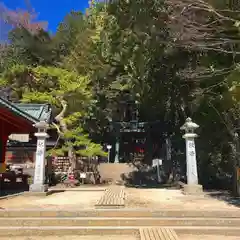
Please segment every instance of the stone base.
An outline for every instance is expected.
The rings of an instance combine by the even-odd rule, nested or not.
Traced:
[[[185,184],[183,187],[183,193],[187,195],[202,195],[203,193],[203,189],[202,185],[189,185]]]
[[[42,192],[33,192],[27,191],[22,194],[26,196],[41,197],[45,197],[50,195],[54,193],[52,191]]]
[[[44,184],[34,184],[30,185],[30,187],[29,191],[31,192],[38,193],[43,193],[48,191],[48,185]]]

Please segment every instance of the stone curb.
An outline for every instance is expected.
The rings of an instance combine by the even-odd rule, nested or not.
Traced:
[[[54,235],[52,236],[75,235],[134,235],[139,236],[139,229],[150,228],[148,227],[134,226],[120,227],[116,226],[100,227],[68,227],[62,226],[54,227],[50,226],[48,227],[0,227],[0,237],[9,237],[15,236],[13,237],[22,236],[49,236]],[[211,235],[240,236],[240,227],[210,227],[188,226],[186,227],[166,226],[163,228],[169,228],[174,230],[178,235],[183,234],[203,235],[204,234]],[[159,228],[159,226],[151,226],[151,228]]]
[[[24,193],[25,192],[20,192],[22,193],[11,194],[4,196],[0,196],[0,200],[12,198],[23,195]]]
[[[129,217],[122,218],[106,217],[108,218],[100,217],[52,217],[18,218],[8,218],[4,217],[0,219],[0,227],[6,227],[10,226],[15,227],[19,227],[23,226],[30,227],[42,227],[53,226],[51,227],[60,226],[71,227],[75,226],[88,227],[101,227],[116,226],[120,227],[133,226],[141,226],[145,227],[157,226],[161,227],[170,226],[182,227],[192,226],[207,227],[207,226],[211,227],[215,226],[220,227],[220,226],[227,227],[240,227],[240,218],[236,219],[232,218],[195,218],[181,218],[177,217],[173,218],[168,218],[164,217],[160,218],[155,217],[151,218],[127,218]]]
[[[47,210],[34,208],[32,209],[0,209],[0,217],[199,217],[212,218],[210,217],[217,218],[240,218],[240,211],[234,211],[230,210],[222,211],[200,211],[194,210],[190,211],[178,210],[172,210],[160,209],[156,210],[146,209],[125,209],[127,208],[119,209],[89,209],[80,211],[73,209],[66,209],[62,210],[56,209],[51,209]]]

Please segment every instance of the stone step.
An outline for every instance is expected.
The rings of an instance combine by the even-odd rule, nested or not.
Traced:
[[[51,209],[47,210],[35,209],[22,209],[0,210],[0,217],[8,218],[15,217],[137,217],[187,217],[222,218],[240,218],[240,211],[232,210],[206,211],[198,210],[187,211],[185,210],[171,210],[161,209],[157,210],[153,209],[129,209],[123,208],[125,209],[91,209],[79,211],[75,210],[61,210]]]
[[[114,226],[106,227],[99,227],[67,226],[41,226],[37,227],[37,226],[33,227],[29,226],[15,227],[10,226],[12,227],[0,227],[0,240],[2,236],[3,237],[9,237],[10,240],[12,236],[13,237],[24,236],[24,237],[33,236],[58,236],[77,235],[81,236],[94,235],[135,235],[139,236],[139,228],[137,227],[118,227]]]
[[[160,218],[156,217],[135,218],[127,217],[120,218],[112,217],[66,217],[41,217],[31,218],[0,218],[0,226],[4,227],[11,226],[21,227],[22,226],[30,227],[43,226],[41,227],[50,226],[71,226],[94,227],[121,226],[121,227],[128,226],[157,226],[161,227],[170,226],[219,226],[240,227],[240,218],[196,218],[164,217]]]
[[[31,236],[57,236],[76,235],[83,236],[90,235],[134,235],[139,236],[139,230],[144,228],[140,226],[131,226],[119,227],[115,226],[101,227],[97,227],[69,226],[61,226],[55,227],[51,226],[39,227],[27,227],[0,227],[0,237],[9,237],[7,238],[22,236],[26,237]],[[215,235],[236,236],[240,236],[240,227],[216,227],[218,226],[213,227],[193,226],[165,226],[164,228],[171,229],[175,231],[177,235],[183,234],[200,235],[206,234],[209,235]],[[152,226],[152,228],[159,228],[159,226]]]

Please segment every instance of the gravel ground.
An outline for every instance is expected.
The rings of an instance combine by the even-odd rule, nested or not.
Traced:
[[[236,236],[230,236],[214,235],[181,235],[179,236],[180,240],[240,240],[240,237]]]
[[[81,205],[81,209],[86,208],[93,208],[96,203],[100,198],[102,196],[103,192],[99,191],[65,191],[67,192],[56,193],[45,197],[41,197],[25,196],[23,195],[7,199],[4,199],[0,200],[0,208],[35,208],[35,207],[47,209],[46,208],[55,208],[59,209],[68,208],[78,208],[78,210]]]
[[[82,236],[73,235],[71,236],[45,236],[44,235],[44,240],[125,240],[123,239],[132,240],[139,240],[139,237],[131,235],[114,235],[94,236],[96,235]],[[179,239],[182,240],[240,240],[240,237],[236,236],[232,236],[212,235],[179,235]],[[11,240],[42,240],[43,238],[42,236],[35,236],[29,237],[11,237]],[[9,240],[9,238],[7,237],[0,237],[0,240]]]
[[[201,210],[237,209],[240,210],[240,208],[233,205],[228,204],[227,201],[207,196],[203,197],[189,196],[182,194],[181,190],[157,189],[149,189],[125,188],[126,196],[126,202],[125,200],[126,207],[133,208],[145,208],[164,209],[168,208],[171,209],[194,210],[196,209]],[[43,208],[55,208],[59,209],[68,208],[73,208],[81,206],[81,209],[86,208],[93,208],[96,203],[101,197],[103,195],[103,191],[94,191],[94,188],[93,191],[68,191],[57,193],[44,197],[38,197],[23,195],[12,198],[0,200],[0,208],[32,208],[36,207]]]
[[[126,240],[138,240],[138,237],[129,235],[120,235],[96,236],[91,235],[89,236],[47,236],[41,237],[43,236],[33,237],[11,237],[11,240],[43,240],[41,239],[48,240]],[[9,240],[9,238],[0,238],[0,240]]]
[[[164,208],[178,209],[187,210],[196,210],[194,209],[203,210],[208,210],[231,209],[239,209],[238,207],[229,204],[225,201],[207,196],[199,196],[201,197],[193,196],[189,196],[182,194],[181,190],[157,189],[148,189],[126,188],[126,207],[137,207],[161,209]]]

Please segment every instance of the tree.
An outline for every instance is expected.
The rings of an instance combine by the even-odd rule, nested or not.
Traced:
[[[46,29],[47,25],[47,22],[45,22],[37,21],[37,13],[36,15],[35,11],[29,11],[22,9],[12,10],[7,8],[4,4],[0,4],[0,19],[1,19],[7,24],[13,27],[14,28],[23,28],[27,30],[32,33],[36,33],[41,30]]]
[[[202,148],[206,150],[200,164],[203,172],[206,167],[211,168],[208,153],[212,156],[214,164],[218,166],[219,171],[226,176],[233,173],[229,168],[232,164],[225,157],[231,152],[228,148],[231,138],[220,116],[216,113],[215,108],[221,112],[223,103],[217,98],[228,93],[227,78],[238,62],[238,23],[237,12],[232,12],[226,8],[215,8],[207,2],[199,1],[194,2],[185,0],[159,1],[111,1],[107,6],[107,13],[104,18],[102,31],[93,51],[101,64],[94,64],[92,83],[95,87],[101,108],[111,118],[118,117],[114,109],[120,109],[119,101],[126,90],[139,101],[140,109],[140,118],[147,121],[161,120],[165,133],[178,139],[172,147],[179,150],[179,128],[187,116],[193,116],[200,125],[205,125],[203,135]],[[75,65],[84,66],[87,70],[89,63],[75,57]],[[211,129],[216,129],[216,136],[212,136],[211,145],[206,140],[210,138],[209,133]],[[216,159],[219,154],[223,154],[225,159],[221,163]],[[226,129],[218,135],[217,131],[222,128]],[[230,117],[229,112],[225,112],[226,117]],[[86,51],[84,56],[90,53]]]
[[[44,67],[40,66],[34,67],[29,67],[21,65],[16,65],[11,70],[4,73],[2,77],[2,84],[4,84],[11,87],[11,98],[13,101],[30,102],[41,103],[46,102],[52,104],[55,114],[55,121],[54,126],[57,130],[60,138],[64,141],[63,145],[52,150],[52,151],[59,155],[67,153],[71,161],[73,169],[75,168],[76,162],[76,154],[80,154],[85,156],[106,155],[102,150],[101,146],[92,142],[81,126],[82,121],[81,120],[87,113],[87,109],[92,103],[92,95],[91,90],[89,87],[89,80],[87,76],[80,76],[74,72],[70,72],[63,69],[52,67]]]
[[[239,109],[238,88],[239,64],[239,22],[238,5],[229,3],[224,0],[193,1],[187,0],[137,0],[133,1],[121,0],[114,0],[106,2],[92,2],[90,7],[85,14],[77,12],[71,12],[59,26],[57,33],[54,37],[43,31],[33,33],[21,25],[17,25],[12,35],[12,46],[8,46],[7,57],[8,61],[4,61],[10,72],[4,75],[4,79],[11,79],[9,86],[15,86],[14,77],[17,77],[19,83],[13,92],[22,99],[35,102],[35,96],[50,96],[54,95],[59,96],[54,104],[58,115],[56,123],[61,133],[64,128],[64,119],[68,130],[61,134],[66,141],[65,149],[73,149],[77,144],[77,149],[83,151],[76,142],[90,144],[85,137],[83,129],[89,133],[89,138],[95,139],[99,142],[105,140],[106,132],[110,120],[120,120],[121,102],[129,96],[138,103],[140,120],[145,121],[161,121],[161,131],[172,139],[173,157],[177,163],[184,152],[183,143],[179,129],[188,115],[201,126],[198,143],[199,161],[201,181],[205,183],[216,182],[218,186],[234,175],[237,152],[235,137],[239,127],[238,119]],[[90,91],[89,97],[82,94],[77,76],[88,76],[86,86],[92,88],[88,89],[83,87],[85,93]],[[20,68],[11,68],[17,64],[15,60],[28,65]],[[73,98],[71,84],[75,87],[77,96]],[[27,81],[32,82],[26,90],[23,86],[28,86]],[[64,117],[60,113],[67,107]],[[80,120],[81,130],[76,126]],[[75,103],[82,98],[81,104]],[[60,97],[55,91],[60,91]],[[87,105],[82,108],[82,102]],[[149,164],[151,159],[145,159]],[[67,79],[70,85],[66,85]],[[51,98],[46,99],[51,102]]]
[[[47,27],[47,23],[43,22],[37,21],[37,14],[32,10],[25,10],[21,9],[13,10],[9,9],[3,5],[0,5],[0,21],[4,23],[9,28],[7,45],[8,45],[5,62],[6,62],[5,67],[10,67],[15,64],[38,65],[52,65],[52,64],[56,66],[59,60],[58,55],[54,48],[52,38],[49,33],[45,30]]]
[[[74,48],[77,41],[78,35],[86,28],[86,24],[85,17],[81,12],[73,11],[72,11],[68,14],[67,14],[63,21],[59,25],[56,33],[54,37],[53,38],[55,48],[60,56],[61,59],[69,55],[70,51]]]
[[[49,65],[57,66],[59,60],[58,55],[54,48],[54,44],[52,39],[48,32],[44,31],[45,30],[40,30],[36,33],[31,33],[28,29],[19,27],[21,28],[16,28],[9,32],[10,47],[12,54],[15,58],[15,63],[35,66],[39,65],[46,66],[51,66]],[[16,61],[17,58],[17,63]]]

